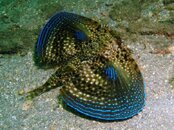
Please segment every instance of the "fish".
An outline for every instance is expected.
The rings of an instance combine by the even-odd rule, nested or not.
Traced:
[[[57,67],[56,71],[48,80],[45,84],[27,93],[27,98],[33,98],[42,94],[54,88],[61,87],[60,94],[64,103],[74,110],[88,117],[98,120],[111,121],[126,120],[136,115],[144,109],[146,96],[145,90],[145,86],[142,75],[138,66],[132,55],[131,51],[118,40],[111,29],[102,25],[94,20],[77,14],[66,12],[59,12],[52,16],[42,29],[37,41],[34,55],[35,59],[36,65],[41,66],[49,66],[49,68]]]

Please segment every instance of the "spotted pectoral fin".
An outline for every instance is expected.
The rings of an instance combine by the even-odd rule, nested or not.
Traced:
[[[136,75],[130,76],[129,72],[128,72],[115,61],[108,61],[107,59],[103,59],[99,58],[99,60],[88,61],[82,62],[79,68],[74,73],[70,78],[69,82],[61,90],[61,92],[64,102],[74,109],[88,116],[100,119],[107,120],[120,120],[129,118],[137,114],[141,110],[144,105],[144,98],[143,83],[140,76],[134,77]]]
[[[94,33],[96,30],[96,28],[100,27],[100,24],[93,20],[76,14],[64,12],[61,12],[56,14],[52,17],[50,19],[43,28],[40,34],[36,45],[34,58],[36,65],[43,67],[45,66],[49,68],[56,66],[60,63],[66,61],[67,61],[74,55],[82,49],[82,43],[86,42],[92,37],[94,37]]]

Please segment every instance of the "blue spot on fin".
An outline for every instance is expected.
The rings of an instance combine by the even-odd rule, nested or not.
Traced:
[[[75,38],[80,41],[84,41],[87,40],[88,37],[87,36],[85,33],[79,30],[75,31]]]
[[[116,80],[118,78],[118,74],[113,66],[110,66],[106,68],[105,71],[104,71],[108,78],[108,79],[112,80]]]

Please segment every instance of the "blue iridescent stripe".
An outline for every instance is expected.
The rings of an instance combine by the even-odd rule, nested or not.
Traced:
[[[82,113],[88,116],[100,119],[109,120],[121,120],[129,118],[139,113],[140,110],[141,112],[143,105],[141,104],[137,104],[134,106],[141,106],[141,109],[140,107],[138,111],[137,108],[139,107],[137,107],[133,110],[132,111],[134,112],[130,112],[132,110],[130,110],[129,109],[129,113],[125,114],[127,113],[120,113],[120,112],[116,114],[115,112],[115,114],[113,113],[106,114],[105,112],[105,114],[97,112],[96,113],[94,109],[93,113],[92,111],[89,111],[89,107],[87,107],[84,109],[81,108],[83,107],[79,107],[79,103],[74,100],[72,101],[74,102],[70,102],[70,100],[67,100],[63,98],[63,99],[69,106]]]
[[[56,25],[57,23],[58,25],[61,21],[60,20],[60,15],[56,15],[52,17],[49,21],[44,27],[42,30],[38,40],[37,46],[37,50],[40,56],[43,50],[43,47],[44,43],[48,42],[46,41],[50,35],[50,33]]]

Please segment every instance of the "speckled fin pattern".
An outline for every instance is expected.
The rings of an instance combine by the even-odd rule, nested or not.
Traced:
[[[51,17],[42,30],[37,41],[35,53],[35,61],[40,65],[47,66],[51,65],[51,67],[55,66],[58,68],[55,74],[41,87],[30,92],[29,95],[37,95],[53,88],[55,88],[61,85],[62,87],[60,91],[64,102],[73,109],[87,116],[98,119],[105,120],[122,120],[130,118],[136,115],[143,109],[145,102],[144,84],[142,75],[135,61],[132,57],[129,49],[116,41],[117,39],[109,28],[101,26],[98,22],[76,14],[64,12],[60,12]]]

